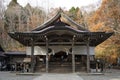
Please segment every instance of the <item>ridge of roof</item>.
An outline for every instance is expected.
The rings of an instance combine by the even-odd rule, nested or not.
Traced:
[[[59,18],[60,20],[60,21],[66,24],[71,25],[69,26],[77,30],[88,31],[90,31],[84,28],[83,27],[82,25],[78,24],[65,14],[61,8],[57,11],[57,12],[55,16],[54,16],[50,19],[36,28],[31,31],[39,31],[50,26],[55,25],[53,23],[57,21]]]

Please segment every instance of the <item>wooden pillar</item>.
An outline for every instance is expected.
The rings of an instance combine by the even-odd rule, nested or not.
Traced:
[[[15,71],[17,71],[17,63],[15,63]]]
[[[32,37],[31,39],[31,68],[30,72],[32,72],[33,74],[34,70],[34,41]]]
[[[45,36],[46,40],[46,71],[48,74],[48,40],[47,36]]]
[[[75,55],[73,49],[74,45],[75,35],[73,36],[72,45],[72,71],[74,74],[75,70]]]
[[[87,71],[89,74],[90,70],[90,58],[89,45],[89,37],[86,43],[87,49]]]

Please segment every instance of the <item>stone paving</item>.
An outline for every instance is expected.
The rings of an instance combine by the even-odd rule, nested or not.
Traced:
[[[75,74],[43,74],[43,75],[38,77],[32,80],[83,80],[81,77]]]
[[[81,73],[68,73],[64,74],[56,73],[37,73],[40,75],[34,75],[28,74],[30,75],[23,75],[25,74],[21,75],[16,75],[16,73],[4,72],[0,72],[0,80],[120,80],[120,70],[109,70],[108,72],[103,75],[94,74],[93,76],[93,74]]]
[[[16,75],[15,73],[5,72],[0,72],[0,80],[32,80],[37,76],[24,76]]]
[[[120,80],[120,70],[110,69],[112,70],[107,70],[105,74],[104,72],[104,75],[96,75],[98,74],[92,75],[83,75],[77,74],[83,78],[83,80]]]

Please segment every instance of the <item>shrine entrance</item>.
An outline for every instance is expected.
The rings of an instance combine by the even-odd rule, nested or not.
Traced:
[[[62,51],[58,52],[53,55],[50,56],[53,58],[51,58],[53,62],[62,62],[67,61],[68,54],[66,52]]]
[[[49,65],[49,72],[53,72],[64,73],[72,72],[72,55],[63,51],[60,51],[56,53],[55,54],[50,56]]]

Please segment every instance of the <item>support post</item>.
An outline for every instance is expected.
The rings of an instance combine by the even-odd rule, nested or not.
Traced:
[[[73,49],[74,45],[75,35],[73,36],[72,45],[72,71],[74,74],[75,70],[75,53],[74,55]]]
[[[47,36],[45,36],[46,40],[46,52],[47,50],[46,55],[46,73],[48,73],[48,40]]]
[[[15,63],[15,72],[17,72],[17,63]]]
[[[89,37],[86,43],[87,49],[87,71],[89,74],[90,70],[90,59],[89,46]]]
[[[30,72],[32,72],[33,74],[34,70],[34,41],[32,37],[31,39],[31,68]]]

